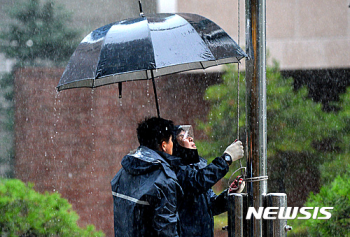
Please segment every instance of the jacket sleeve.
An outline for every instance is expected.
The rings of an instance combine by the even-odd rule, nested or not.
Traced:
[[[197,170],[188,165],[181,165],[177,168],[176,172],[179,184],[180,184],[184,191],[184,193],[192,193],[196,195],[199,194],[205,193],[223,177],[225,176],[229,169],[229,167],[225,161],[220,157],[216,157],[212,162],[212,163],[203,168]]]
[[[208,194],[210,202],[209,206],[214,216],[217,215],[218,215],[228,210],[227,202],[227,194],[228,190],[226,188],[221,194],[217,195],[216,195],[212,189],[210,189],[207,194]]]
[[[177,189],[176,185],[170,184],[167,187],[163,186],[157,186],[158,192],[157,198],[158,202],[154,209],[154,213],[153,228],[156,230],[157,236],[164,237],[179,237],[179,219],[177,209]]]

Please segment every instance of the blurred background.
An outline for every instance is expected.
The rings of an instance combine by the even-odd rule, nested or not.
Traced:
[[[139,17],[139,8],[137,0],[74,1],[58,0],[54,1],[36,0],[0,0],[0,86],[0,176],[7,179],[18,179],[26,183],[31,182],[38,193],[58,193],[69,202],[80,217],[77,224],[82,227],[92,224],[107,236],[113,236],[113,208],[110,181],[119,170],[122,157],[137,146],[136,124],[146,116],[156,116],[152,84],[146,81],[123,83],[123,98],[119,98],[117,84],[95,89],[78,89],[56,92],[56,87],[70,57],[81,40],[92,31],[104,25],[127,18]],[[350,228],[349,175],[350,149],[350,91],[350,14],[349,1],[341,0],[326,1],[270,0],[266,4],[267,87],[268,161],[268,192],[283,192],[288,194],[288,206],[334,206],[332,226],[312,220],[304,223],[292,223],[295,227],[291,235],[317,236],[321,233],[325,236],[347,236]],[[177,124],[193,124],[195,131],[195,140],[201,156],[209,160],[222,154],[227,145],[238,137],[245,142],[245,92],[244,59],[238,73],[237,65],[223,66],[177,74],[156,79],[161,116],[172,120]],[[194,13],[207,17],[223,28],[244,50],[245,46],[245,2],[241,0],[200,1],[194,0],[143,0],[143,13],[178,12]],[[217,236],[227,235],[221,228],[227,221],[224,215],[216,219]],[[228,179],[237,164],[222,181],[215,186],[215,191],[219,192],[227,187]],[[237,93],[239,93],[239,108],[237,108]],[[238,118],[237,109],[241,112]]]

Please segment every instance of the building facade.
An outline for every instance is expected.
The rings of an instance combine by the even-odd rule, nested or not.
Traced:
[[[280,64],[282,70],[324,69],[335,68],[349,68],[350,62],[349,46],[350,42],[350,9],[348,0],[335,0],[331,1],[323,0],[318,1],[308,0],[268,0],[266,4],[266,42],[269,54],[268,59],[276,59]],[[222,0],[218,1],[206,0],[142,0],[144,13],[167,12],[183,12],[194,13],[205,16],[215,22],[231,35],[238,42],[238,34],[240,34],[239,40],[241,47],[245,46],[245,0]],[[62,5],[73,14],[72,26],[82,29],[82,38],[94,29],[112,22],[131,17],[137,17],[139,13],[138,0],[106,0],[102,1],[88,0],[78,0],[74,1],[62,0],[56,0],[55,3]],[[8,21],[5,10],[14,5],[14,1],[0,0],[1,7],[0,13],[3,17],[0,23],[0,27],[5,28]],[[9,70],[11,64],[1,57],[0,70]]]

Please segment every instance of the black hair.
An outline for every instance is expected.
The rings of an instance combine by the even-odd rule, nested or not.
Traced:
[[[174,136],[175,134],[175,139],[182,131],[186,131],[179,125],[178,125],[174,127],[176,129],[174,129],[175,131]]]
[[[174,125],[172,121],[157,117],[150,117],[152,118],[147,118],[143,121],[138,124],[137,133],[137,135],[140,145],[145,146],[151,149],[155,150],[159,150],[159,147],[163,141],[169,141],[170,138],[173,134],[174,129]]]

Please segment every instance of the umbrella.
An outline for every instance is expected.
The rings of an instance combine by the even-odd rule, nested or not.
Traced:
[[[155,94],[157,110],[159,117],[159,108],[154,79],[156,77],[196,69],[203,69],[221,64],[238,62],[247,55],[227,33],[212,21],[200,15],[187,13],[143,15],[141,7],[140,17],[115,22],[96,29],[86,36],[80,43],[71,57],[57,87],[58,91],[71,88],[86,87],[93,88],[114,83],[119,83],[119,92],[121,97],[121,82],[133,80],[142,80],[152,79]]]

